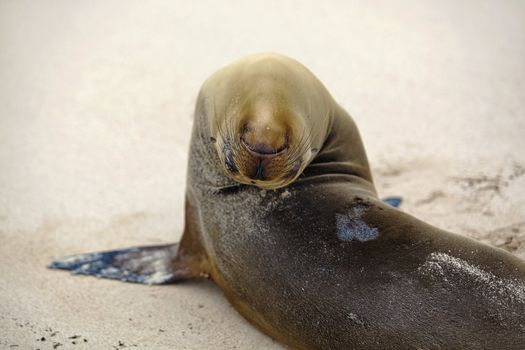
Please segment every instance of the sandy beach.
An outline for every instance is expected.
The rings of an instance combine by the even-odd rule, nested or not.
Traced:
[[[503,248],[525,259],[525,9],[524,1],[323,1],[198,2],[172,1],[0,1],[0,349],[283,349],[240,317],[211,282],[205,281],[166,286],[143,286],[74,275],[45,268],[52,259],[67,255],[139,245],[167,243],[179,240],[183,227],[183,207],[187,157],[194,104],[201,83],[221,66],[250,53],[272,51],[294,57],[314,72],[359,126],[380,196],[398,195],[404,199],[401,209],[431,224]]]

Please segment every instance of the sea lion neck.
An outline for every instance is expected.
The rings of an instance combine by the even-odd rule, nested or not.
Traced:
[[[304,171],[304,177],[310,177],[340,174],[353,176],[362,179],[366,183],[366,187],[376,193],[368,161],[362,141],[358,130],[352,118],[340,106],[336,105],[335,110],[335,116],[331,124],[324,144],[310,164]]]

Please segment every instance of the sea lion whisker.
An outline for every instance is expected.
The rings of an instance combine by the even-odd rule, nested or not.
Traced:
[[[313,130],[311,129],[308,133],[307,135],[306,131],[306,127],[303,127],[303,131],[300,138],[298,143],[294,148],[294,150],[290,153],[289,157],[290,161],[293,167],[293,163],[303,156],[305,149],[304,151],[304,146],[310,143],[312,134],[313,134]]]
[[[304,125],[299,138],[295,143],[293,143],[291,148],[287,155],[288,158],[294,158],[301,150],[303,143],[307,137],[306,130],[306,125],[305,127]]]

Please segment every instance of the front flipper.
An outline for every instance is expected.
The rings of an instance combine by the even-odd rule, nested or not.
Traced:
[[[136,247],[125,249],[75,255],[66,257],[53,261],[48,267],[54,269],[62,269],[71,271],[73,274],[90,275],[102,278],[116,279],[121,281],[148,284],[162,284],[173,283],[185,279],[198,276],[198,274],[191,266],[187,266],[190,262],[186,259],[177,259],[179,243],[167,245]]]

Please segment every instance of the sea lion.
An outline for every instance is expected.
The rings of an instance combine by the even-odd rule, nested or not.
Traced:
[[[204,84],[197,99],[189,160],[186,199],[186,225],[180,244],[130,249],[74,256],[53,262],[49,267],[134,282],[161,284],[199,277],[212,279],[235,308],[247,319],[267,334],[291,348],[302,349],[523,349],[525,345],[525,263],[507,252],[431,226],[379,200],[373,182],[366,155],[357,129],[352,119],[332,98],[320,82],[300,63],[280,55],[260,54],[240,60],[215,73]]]

